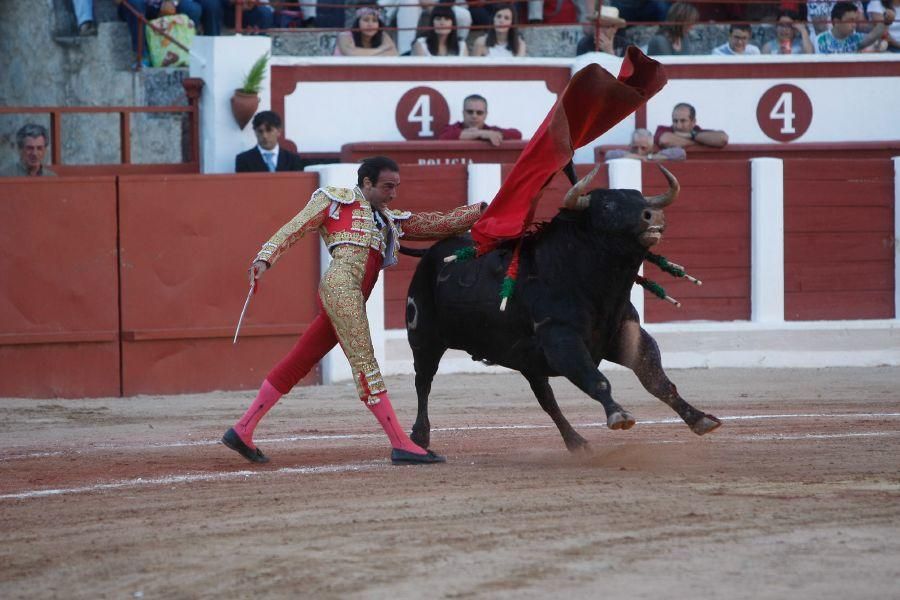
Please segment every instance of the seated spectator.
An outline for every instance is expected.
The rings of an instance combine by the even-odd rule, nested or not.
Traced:
[[[792,13],[785,11],[778,13],[775,32],[776,38],[765,43],[762,49],[762,54],[814,54],[814,46],[809,37],[807,29],[803,23],[795,23]]]
[[[49,137],[46,128],[40,125],[29,123],[20,128],[16,134],[16,141],[19,153],[19,159],[15,164],[11,165],[0,172],[0,176],[13,177],[24,177],[57,176],[54,172],[42,165],[49,143]]]
[[[159,16],[149,21],[146,33],[145,40],[153,67],[168,67],[187,66],[190,60],[189,51],[183,48],[190,48],[196,33],[195,25],[187,15],[177,14],[174,0],[163,0],[160,6]],[[175,40],[178,44],[171,42]]]
[[[438,5],[446,5],[451,7],[453,12],[457,29],[454,30],[461,43],[465,44],[468,36],[468,29],[472,23],[472,16],[464,1],[459,0],[455,3],[451,0],[399,0],[400,4],[397,9],[396,15],[397,25],[397,47],[404,53],[408,51],[413,54],[412,47],[419,38],[428,32],[418,32],[417,28],[433,27],[431,13]]]
[[[457,26],[456,15],[452,8],[443,3],[434,7],[431,12],[428,33],[423,37],[417,38],[413,44],[412,56],[467,56],[468,52],[465,43],[460,43],[457,33]]]
[[[701,129],[696,122],[696,109],[688,103],[680,103],[675,105],[672,115],[672,127],[659,126],[654,135],[654,142],[659,148],[686,147],[697,145],[720,148],[725,147],[728,142],[728,136],[724,131]]]
[[[693,5],[686,3],[679,2],[672,5],[667,14],[666,18],[667,24],[660,26],[657,32],[650,40],[648,44],[648,55],[690,55],[695,53],[687,34],[699,18],[699,13]]]
[[[713,55],[739,55],[748,56],[761,54],[760,49],[756,46],[749,43],[751,36],[751,26],[747,24],[732,24],[729,29],[729,37],[728,42],[720,46],[714,48],[711,53]]]
[[[821,33],[817,39],[818,51],[823,54],[854,53],[864,51],[875,43],[880,41],[888,26],[894,22],[894,12],[888,8],[883,14],[883,20],[878,22],[868,34],[858,33],[856,21],[860,20],[862,14],[852,2],[837,2],[832,11],[832,30]]]
[[[472,56],[507,57],[519,57],[526,56],[526,43],[521,37],[516,27],[515,13],[512,5],[503,4],[497,5],[493,17],[493,26],[486,34],[475,39]]]
[[[651,161],[656,162],[668,160],[684,160],[686,157],[686,153],[682,147],[672,147],[663,149],[657,152],[653,152],[654,147],[653,138],[653,134],[647,129],[639,128],[633,132],[630,145],[628,150],[614,149],[606,152],[604,158],[607,161],[620,158],[630,158],[645,161]]]
[[[236,2],[240,2],[242,7],[242,28],[247,29],[251,29],[266,30],[274,26],[274,22],[275,12],[272,6],[269,6],[268,0],[220,0],[221,4],[224,9],[224,22],[229,27],[235,27],[236,14],[235,7]]]
[[[595,44],[594,34],[595,29],[593,20],[583,25],[583,36],[579,41],[576,47],[576,55],[597,51],[618,56],[623,56],[627,43],[624,37],[620,35],[620,29],[626,25],[625,20],[620,18],[618,9],[610,6],[601,6],[600,12],[596,17],[599,21],[599,44]]]
[[[893,11],[895,15],[894,21],[888,28],[887,37],[883,38],[886,42],[886,50],[895,53],[900,52],[900,23],[896,18],[897,7],[900,2],[897,0],[870,0],[867,7],[869,18],[874,25],[885,21],[885,14],[888,9]]]
[[[810,0],[806,3],[807,11],[807,19],[811,23],[810,27],[813,34],[812,39],[815,46],[815,37],[831,28],[831,14],[836,2],[829,0]],[[865,14],[863,4],[858,0],[854,2],[860,14]]]
[[[204,35],[219,35],[221,31],[222,13],[222,7],[221,3],[229,0],[178,0],[176,8],[177,13],[187,15],[193,22],[196,28],[203,28]],[[132,48],[136,55],[138,54],[138,27],[144,26],[138,17],[123,5],[123,0],[114,0],[118,7],[119,18],[127,22],[132,40]],[[147,20],[155,19],[160,16],[160,10],[164,0],[127,0],[130,6]],[[142,54],[138,59],[146,66],[150,66],[145,47]]]
[[[486,140],[494,146],[499,146],[503,140],[522,140],[522,133],[516,129],[504,129],[486,124],[487,110],[487,100],[481,95],[474,94],[465,97],[463,107],[463,121],[448,125],[437,138],[441,140]]]
[[[236,173],[251,172],[271,172],[302,171],[306,164],[298,155],[290,151],[279,147],[278,142],[282,132],[282,121],[278,113],[271,111],[262,111],[253,117],[252,126],[258,142],[256,147],[235,156],[235,169]]]
[[[97,31],[93,11],[93,0],[72,0],[73,7],[76,19],[79,36],[85,36],[96,35]]]
[[[529,23],[568,24],[573,24],[587,21],[590,15],[594,14],[594,4],[592,0],[529,0],[528,5],[528,17]]]
[[[627,21],[652,21],[654,22],[665,21],[668,11],[670,7],[670,3],[662,0],[613,0],[609,3],[619,10],[619,14]]]
[[[352,26],[352,31],[341,32],[338,36],[334,54],[338,56],[397,56],[398,52],[391,37],[384,32],[385,24],[381,16],[380,9],[376,6],[364,6],[356,9],[356,16]]]

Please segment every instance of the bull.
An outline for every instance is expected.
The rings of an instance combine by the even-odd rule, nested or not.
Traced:
[[[464,238],[453,238],[437,243],[424,253],[409,286],[406,311],[407,336],[413,353],[418,410],[411,437],[413,441],[426,449],[430,444],[428,401],[433,379],[443,355],[450,347],[468,352],[473,359],[519,371],[526,378],[541,407],[555,423],[569,452],[587,449],[587,441],[577,433],[559,409],[548,379],[562,375],[605,409],[608,429],[628,430],[636,423],[634,417],[613,399],[610,382],[598,369],[603,359],[631,368],[647,391],[671,407],[696,434],[703,435],[721,426],[721,420],[690,405],[663,371],[658,344],[640,325],[638,314],[630,301],[630,290],[650,248],[659,242],[665,228],[664,208],[676,200],[680,187],[673,174],[660,166],[670,188],[664,193],[649,198],[634,190],[586,189],[597,170],[572,186],[559,213],[547,225],[521,240],[518,276],[515,292],[504,310],[498,310],[498,298],[504,276],[513,254],[513,244],[504,245],[471,261],[446,262],[444,258],[472,243]]]

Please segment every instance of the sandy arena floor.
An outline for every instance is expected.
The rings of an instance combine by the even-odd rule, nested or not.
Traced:
[[[564,413],[592,446],[591,454],[572,456],[519,375],[474,375],[437,378],[432,395],[432,447],[448,456],[448,464],[426,467],[391,467],[386,439],[349,384],[299,389],[280,403],[257,430],[257,442],[274,460],[263,468],[249,464],[216,441],[252,399],[245,393],[87,400],[0,400],[0,527],[0,598],[560,598],[887,599],[900,597],[900,367],[864,369],[794,370],[693,370],[669,372],[686,399],[724,420],[720,430],[701,438],[691,433],[666,406],[648,395],[629,372],[608,372],[616,399],[639,420],[631,431],[607,431],[601,407],[562,379],[552,381]],[[387,379],[400,420],[410,426],[416,411],[411,377]]]

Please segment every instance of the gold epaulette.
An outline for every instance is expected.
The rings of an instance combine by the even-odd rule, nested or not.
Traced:
[[[326,186],[316,190],[313,195],[321,194],[329,199],[342,204],[351,204],[364,198],[362,194],[357,192],[357,188],[349,188],[330,186]]]
[[[405,211],[390,209],[386,209],[385,212],[389,213],[390,218],[395,221],[401,221],[406,220],[410,218],[412,214],[410,211]]]

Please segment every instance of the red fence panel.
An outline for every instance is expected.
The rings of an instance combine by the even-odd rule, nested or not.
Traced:
[[[894,176],[892,162],[888,159],[796,160],[785,160],[784,172],[785,230],[785,319],[793,320],[894,318],[894,250],[893,246],[894,200]]]
[[[315,314],[319,271],[319,235],[309,235],[295,245],[261,281],[260,292],[252,299],[237,345],[231,345],[234,328],[248,290],[247,268],[263,242],[303,207],[318,183],[317,174],[267,173],[212,176],[181,175],[165,177],[127,176],[120,177],[120,211],[122,359],[123,394],[178,393],[216,389],[251,389],[258,386],[270,368],[286,353]],[[318,371],[308,376],[306,383],[319,382]]]
[[[679,309],[645,292],[645,319],[648,323],[688,320],[710,320],[714,321],[749,320],[750,314],[750,166],[748,161],[687,161],[665,164],[679,180],[681,193],[675,203],[665,209],[667,224],[662,242],[652,251],[688,268],[688,272],[703,281],[703,286],[698,287],[682,279],[674,279],[649,263],[645,263],[645,276],[661,284],[669,295],[681,301],[683,306]],[[666,191],[667,183],[654,164],[643,164],[644,195],[653,195]]]
[[[391,208],[416,212],[429,211],[443,211],[465,205],[467,201],[467,165],[431,166],[403,165],[401,169],[401,190],[396,200],[392,202]],[[398,264],[384,271],[385,309],[385,327],[389,329],[404,328],[407,291],[414,271],[418,263],[418,258],[401,256]],[[415,242],[403,241],[403,246],[416,247],[429,247],[433,242]]]
[[[118,396],[120,392],[119,373],[118,297],[116,243],[116,185],[113,177],[81,178],[0,179],[0,279],[3,283],[0,299],[0,396],[48,397]]]

